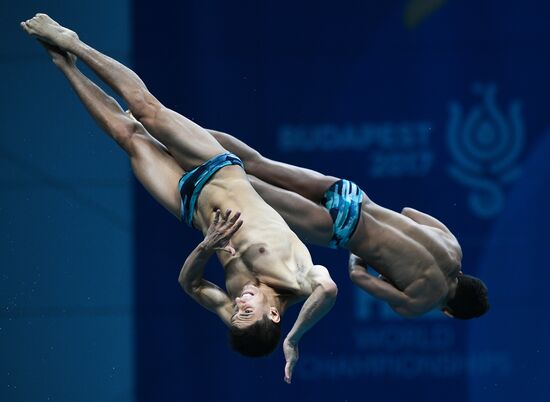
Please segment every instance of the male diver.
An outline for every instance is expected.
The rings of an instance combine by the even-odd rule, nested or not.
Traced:
[[[199,304],[218,315],[230,329],[232,347],[246,356],[266,355],[275,349],[279,339],[281,317],[290,305],[305,300],[296,321],[284,341],[285,367],[285,381],[290,382],[298,356],[298,343],[303,335],[332,308],[338,291],[326,268],[313,264],[307,248],[290,229],[281,216],[260,197],[252,187],[238,157],[229,153],[204,129],[177,113],[163,106],[147,89],[145,85],[133,71],[82,42],[75,33],[61,26],[45,14],[38,14],[20,25],[23,29],[42,43],[95,120],[128,154],[134,174],[151,195],[175,216],[202,232],[205,238],[187,257],[179,276],[180,285]],[[89,66],[93,72],[123,98],[132,113],[127,115],[116,102],[80,72],[75,65],[77,57]],[[206,263],[215,252],[225,270],[225,291],[205,279],[202,274]]]
[[[349,276],[355,284],[373,296],[386,302],[398,314],[405,317],[415,317],[439,308],[446,316],[462,319],[469,319],[483,315],[489,309],[488,292],[484,283],[477,278],[463,274],[461,268],[462,252],[458,240],[443,223],[431,216],[411,208],[405,208],[398,213],[376,204],[353,182],[322,174],[315,171],[271,160],[238,139],[228,134],[210,130],[212,134],[224,148],[237,155],[241,159],[254,187],[266,202],[276,209],[303,241],[332,248],[341,247],[350,251]],[[369,265],[381,275],[375,276],[368,272]]]

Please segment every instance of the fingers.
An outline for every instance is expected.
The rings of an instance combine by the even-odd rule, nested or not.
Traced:
[[[220,220],[221,212],[218,208],[215,212],[215,214],[213,222],[214,225],[218,224],[219,220]]]
[[[230,223],[233,224],[238,220],[241,215],[241,212],[239,211],[238,210],[232,218],[231,217]]]
[[[214,222],[217,223],[221,220],[222,223],[227,222],[231,214],[231,209],[227,209],[226,212],[222,214],[221,210],[219,209],[217,209],[214,211],[215,215]]]
[[[291,384],[293,366],[290,362],[287,362],[285,366],[285,375],[284,380],[287,384]]]
[[[233,233],[242,225],[242,221],[238,221],[241,215],[241,211],[237,211],[231,218],[232,209],[227,209],[225,213],[222,214],[221,210],[217,209],[214,213],[215,213],[213,224],[217,224],[224,225],[224,224],[229,228],[235,227],[234,225],[238,224],[238,226],[233,232]]]
[[[231,236],[238,231],[241,226],[242,226],[243,222],[244,221],[240,220],[236,223],[233,223],[228,232],[228,235]]]

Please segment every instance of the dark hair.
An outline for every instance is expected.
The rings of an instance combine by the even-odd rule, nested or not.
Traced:
[[[273,321],[265,314],[262,319],[251,325],[244,328],[240,328],[233,326],[230,327],[229,334],[230,344],[232,349],[245,356],[252,357],[259,357],[268,355],[275,350],[279,341],[281,333],[280,324]]]
[[[477,278],[467,275],[458,276],[458,283],[456,288],[456,292],[453,298],[447,301],[447,306],[454,318],[463,319],[468,319],[478,317],[484,314],[489,310],[490,306],[488,298],[488,290],[484,282]]]

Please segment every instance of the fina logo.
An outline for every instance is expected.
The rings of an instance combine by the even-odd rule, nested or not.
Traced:
[[[507,116],[503,115],[496,105],[496,85],[492,84],[484,85],[478,83],[473,85],[473,92],[481,97],[481,103],[472,108],[468,114],[464,113],[462,107],[455,101],[450,106],[450,121],[448,129],[448,143],[449,149],[454,159],[454,164],[449,167],[449,173],[454,179],[470,188],[468,203],[473,212],[481,218],[491,218],[501,211],[504,201],[502,186],[517,178],[520,172],[516,162],[524,144],[524,134],[523,123],[520,113],[520,102],[516,100],[510,103]]]

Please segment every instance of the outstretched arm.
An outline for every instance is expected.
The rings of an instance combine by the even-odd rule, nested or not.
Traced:
[[[294,367],[299,357],[298,350],[298,345],[303,335],[319,321],[324,316],[330,311],[333,306],[337,296],[337,287],[330,277],[327,268],[320,266],[315,266],[312,270],[310,279],[312,284],[313,291],[303,305],[295,323],[285,339],[283,345],[286,363],[285,366],[285,374],[284,378],[287,383],[291,383],[292,376]]]
[[[203,278],[204,269],[207,262],[216,251],[221,251],[234,254],[235,250],[230,244],[230,237],[243,225],[238,211],[232,218],[230,209],[223,216],[218,209],[204,239],[190,254],[187,258],[180,272],[178,280],[181,286],[185,291],[189,295],[202,306],[218,315],[226,325],[230,324],[232,302],[226,293],[214,284]]]

